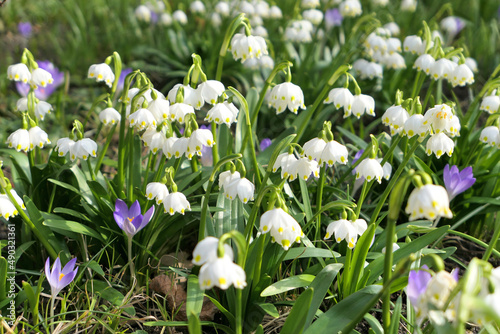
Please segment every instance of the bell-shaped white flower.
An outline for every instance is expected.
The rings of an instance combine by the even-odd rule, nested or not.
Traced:
[[[222,189],[233,180],[241,178],[240,173],[236,171],[233,172],[229,170],[221,173],[220,172],[219,179],[219,187]]]
[[[270,7],[269,14],[270,18],[277,19],[281,19],[283,15],[281,10],[278,6],[274,5]]]
[[[224,192],[227,198],[231,199],[231,200],[236,198],[236,195],[245,205],[249,201],[254,200],[254,196],[255,188],[254,184],[246,178],[239,178],[241,177],[236,178],[232,177],[231,180],[224,185]]]
[[[447,135],[441,132],[431,136],[428,141],[426,145],[426,151],[427,155],[435,154],[438,159],[445,153],[451,157],[454,149],[454,144],[453,140],[448,137]]]
[[[44,120],[45,115],[51,112],[53,109],[52,105],[44,101],[42,101],[40,100],[39,102],[35,104],[35,116],[41,120]]]
[[[498,127],[496,126],[488,126],[481,131],[480,137],[480,141],[489,145],[494,146],[500,146],[500,132]]]
[[[348,158],[348,153],[347,148],[343,145],[334,140],[326,142],[325,147],[322,152],[320,158],[318,162],[321,167],[326,163],[330,167],[336,163],[347,164]]]
[[[300,43],[307,43],[312,41],[312,35],[314,31],[314,26],[310,21],[304,20],[295,20],[297,21],[292,21],[290,25],[286,28],[284,38],[288,41]]]
[[[302,0],[301,2],[301,6],[304,8],[315,8],[320,6],[320,1],[318,0]]]
[[[301,157],[303,158],[299,158],[295,164],[295,170],[298,175],[298,177],[304,180],[308,180],[311,175],[311,174],[316,178],[320,177],[319,176],[319,168],[318,164],[316,160],[310,160],[305,157]],[[290,176],[290,180],[292,180],[292,176]],[[295,174],[294,177],[295,179]]]
[[[273,172],[276,172],[280,167],[281,169],[281,177],[286,179],[287,178],[296,171],[294,170],[295,166],[295,162],[296,163],[298,159],[296,158],[294,154],[286,153],[281,153],[277,158],[273,166]]]
[[[411,116],[405,121],[402,133],[410,138],[411,138],[416,135],[419,135],[420,139],[422,139],[426,136],[430,129],[430,127],[427,123],[427,125],[423,124],[424,120],[424,116],[420,114],[416,114]]]
[[[262,37],[258,36],[247,36],[244,34],[236,33],[233,37],[231,41],[231,51],[235,60],[241,59],[241,62],[244,63],[248,59],[255,58],[259,58],[263,55],[268,54],[266,42]]]
[[[100,63],[102,64],[95,64],[91,65],[88,71],[88,78],[91,78],[96,79],[97,83],[98,82],[104,81],[109,87],[112,87],[112,85],[115,79],[115,76],[110,66],[105,63]]]
[[[6,142],[7,143],[9,148],[13,148],[18,152],[22,150],[22,151],[27,152],[30,150],[30,138],[28,130],[24,129],[19,129],[9,135]]]
[[[43,148],[45,144],[46,145],[51,143],[46,132],[39,127],[37,126],[36,126],[29,129],[30,149],[31,151],[36,145],[40,148]]]
[[[432,67],[435,63],[435,59],[429,54],[421,54],[415,61],[413,68],[415,68],[419,71],[423,71],[425,73],[429,75]]]
[[[0,215],[5,219],[8,221],[11,217],[16,217],[19,213],[19,212],[6,194],[0,194]],[[24,209],[25,208],[24,204],[20,198],[15,191],[12,188],[11,193],[16,200],[17,203],[21,205],[22,203],[22,208]]]
[[[361,219],[357,219],[353,222],[352,223],[353,227],[355,228],[358,235],[361,236],[367,229],[367,222],[363,219],[359,218]]]
[[[435,61],[433,65],[431,66],[430,71],[431,78],[435,80],[442,79],[446,79],[450,80],[453,76],[454,71],[457,66],[457,64],[450,60],[445,58],[441,58],[441,59]]]
[[[210,15],[209,21],[214,27],[219,28],[222,24],[222,18],[220,14],[215,12]]]
[[[147,109],[151,112],[155,119],[158,124],[159,124],[165,120],[169,119],[170,111],[170,103],[167,99],[159,97],[155,100],[152,100],[148,105]]]
[[[162,13],[160,17],[160,21],[163,26],[167,26],[167,27],[172,25],[173,23],[173,19],[171,14],[169,13]]]
[[[240,266],[236,264],[228,257],[224,256],[205,263],[201,268],[199,274],[199,282],[201,290],[207,290],[216,286],[224,290],[228,289],[232,285],[239,289],[243,289],[247,284],[245,271]]]
[[[214,105],[217,101],[219,96],[220,96],[224,93],[225,89],[224,85],[219,81],[215,80],[208,80],[203,82],[196,88],[201,91],[201,95],[205,102]]]
[[[69,150],[70,152],[70,160],[73,161],[78,158],[86,160],[90,157],[88,156],[96,157],[97,145],[92,139],[88,138],[84,138],[75,142],[74,145],[71,145]]]
[[[400,105],[396,105],[398,106],[393,105],[386,110],[382,117],[382,123],[385,125],[390,126],[391,134],[392,135],[402,132],[405,122],[408,120],[409,116],[408,112]]]
[[[148,200],[156,199],[156,204],[161,204],[165,198],[169,193],[168,189],[165,184],[158,182],[150,182],[146,187],[146,192],[145,194]]]
[[[467,84],[471,85],[470,84],[474,83],[474,75],[471,69],[465,64],[461,64],[461,65],[456,66],[452,74],[451,78],[451,82],[454,87],[458,85],[459,86],[464,86]]]
[[[216,13],[217,13],[225,17],[229,16],[230,14],[230,7],[228,3],[223,1],[221,1],[216,4],[214,9]]]
[[[167,138],[166,142],[165,140],[164,149],[167,149],[167,157],[175,156],[173,157],[178,158],[179,158],[186,153],[189,140],[189,138],[182,137],[180,138],[176,138],[172,141],[168,142],[170,138]]]
[[[189,7],[191,12],[194,13],[202,14],[205,13],[206,9],[204,3],[198,0],[196,0],[191,3]]]
[[[258,60],[259,62],[260,68],[264,69],[268,69],[272,70],[274,67],[274,60],[268,55],[264,55]]]
[[[307,156],[309,160],[314,160],[318,161],[321,159],[321,155],[326,145],[327,144],[325,140],[316,137],[310,140],[303,145],[303,147],[304,155]]]
[[[343,0],[339,5],[339,10],[342,17],[353,17],[358,16],[362,14],[362,10],[361,3],[357,0]]]
[[[391,53],[393,54],[388,54],[384,57],[383,64],[387,66],[387,68],[395,69],[395,70],[399,69],[403,69],[406,68],[406,64],[404,58],[398,53]]]
[[[185,195],[180,192],[172,192],[165,197],[163,201],[164,208],[164,212],[172,215],[176,212],[180,213],[184,215],[185,211],[190,209],[190,204],[187,200]]]
[[[331,222],[327,227],[326,234],[324,239],[329,239],[333,235],[334,235],[336,242],[339,243],[343,240],[347,242],[350,249],[354,248],[357,240],[357,226],[355,227],[349,220],[345,219],[341,219],[336,221]]]
[[[26,97],[21,97],[21,98],[17,100],[16,105],[16,111],[20,112],[27,111],[28,109],[28,98]]]
[[[390,23],[386,23],[383,27],[384,28],[390,32],[391,36],[399,36],[400,32],[400,29],[397,23],[393,22],[388,22]]]
[[[356,179],[365,178],[369,182],[376,179],[380,184],[383,176],[384,178],[384,172],[383,168],[378,160],[374,158],[365,158],[356,168]]]
[[[403,43],[403,48],[405,52],[410,52],[413,54],[423,54],[425,51],[425,44],[419,36],[413,35],[411,35],[406,37]]]
[[[135,127],[136,130],[141,131],[147,129],[147,128],[156,127],[157,123],[155,118],[151,112],[147,109],[143,108],[141,108],[136,111],[128,116],[128,119],[130,123],[130,127]]]
[[[452,218],[453,216],[451,211],[449,208],[449,199],[448,194],[445,188],[439,185],[427,184],[416,188],[410,193],[405,211],[410,215],[409,221],[413,221],[420,218],[425,218],[431,220],[441,217]]]
[[[10,65],[7,70],[7,75],[9,79],[9,80],[20,81],[26,83],[28,83],[31,79],[31,73],[26,65],[22,63],[17,63],[19,64]]]
[[[483,99],[480,106],[480,110],[486,111],[490,114],[497,113],[500,106],[500,97],[496,95],[496,92],[495,92],[491,94],[493,95],[485,96]]]
[[[143,5],[139,5],[135,10],[134,13],[135,17],[140,21],[147,22],[148,24],[151,20],[151,11],[147,6]]]
[[[325,99],[324,103],[333,103],[337,109],[344,108],[344,118],[348,117],[351,113],[353,98],[353,94],[346,88],[335,88],[329,91],[328,97]]]
[[[58,155],[61,157],[67,154],[75,143],[76,142],[66,137],[65,138],[61,138],[57,141],[56,148],[57,152],[58,150]]]
[[[402,51],[402,46],[401,41],[397,38],[391,37],[386,40],[387,50],[388,53],[390,54],[400,52]]]
[[[467,65],[471,70],[474,73],[478,72],[478,66],[476,60],[472,58],[468,57],[466,57],[465,60],[465,65]]]
[[[193,251],[193,264],[200,266],[204,265],[205,263],[213,261],[217,259],[217,252],[219,240],[218,238],[211,236],[207,236],[197,244]],[[228,244],[224,244],[224,257],[228,257],[232,261],[234,258],[233,250]]]
[[[369,34],[364,43],[364,46],[370,51],[380,51],[385,53],[387,50],[387,46],[386,39],[379,35],[375,32],[371,32],[373,33]]]
[[[198,129],[193,131],[187,142],[186,155],[190,160],[195,154],[201,157],[202,153],[201,151],[203,146],[210,147],[214,146],[214,141],[213,136],[211,131],[207,129]]]
[[[252,30],[253,35],[258,36],[265,38],[268,38],[269,35],[266,28],[260,25],[255,27]],[[256,58],[252,58],[248,60],[247,61],[247,62],[251,60],[256,60],[256,61],[260,60]],[[260,59],[262,59],[263,55]],[[246,62],[245,63],[246,65]]]
[[[305,109],[304,100],[304,96],[302,91],[300,87],[290,82],[285,82],[275,86],[271,91],[271,99],[269,105],[275,108],[278,115],[288,108],[293,113],[297,114],[298,108]]]
[[[153,154],[156,154],[159,150],[163,149],[164,144],[166,139],[165,135],[163,132],[159,131],[158,132],[156,128],[150,128],[145,131],[141,137],[143,141],[145,146],[148,147],[149,151],[153,152]]]
[[[168,99],[172,105],[176,103],[177,92],[180,87],[183,87],[183,99],[182,103],[189,105],[198,110],[203,106],[205,102],[203,98],[201,89],[194,89],[188,85],[176,84],[169,92],[167,96]]]
[[[259,230],[264,234],[270,232],[273,242],[279,243],[285,250],[288,250],[294,242],[300,243],[300,238],[304,235],[300,226],[293,217],[280,208],[275,208],[264,213],[261,217]]]
[[[113,125],[118,124],[121,120],[121,116],[119,112],[114,108],[112,107],[108,107],[100,112],[99,114],[99,118],[102,123],[107,126],[108,125]]]
[[[172,19],[177,22],[181,25],[184,25],[188,23],[188,18],[185,12],[179,9],[172,13]]]
[[[323,18],[323,12],[319,10],[315,9],[308,9],[310,10],[305,10],[302,14],[303,18],[306,20],[310,21],[311,23],[315,25],[319,25],[322,22]]]
[[[195,113],[194,108],[190,105],[183,103],[176,103],[170,106],[170,115],[171,121],[175,121],[176,119],[180,124],[184,123],[187,115],[189,114],[193,114]]]
[[[40,86],[45,87],[49,84],[53,84],[53,78],[51,73],[41,68],[36,68],[31,74],[31,80],[30,82],[32,87],[35,89]]]
[[[205,119],[210,122],[214,122],[219,125],[225,123],[229,128],[232,123],[236,122],[239,111],[234,104],[225,101],[222,103],[217,103],[209,110]]]
[[[352,114],[358,118],[358,119],[365,113],[371,116],[375,116],[374,110],[375,108],[375,104],[374,100],[371,96],[363,94],[358,94],[360,95],[354,95],[352,105]]]

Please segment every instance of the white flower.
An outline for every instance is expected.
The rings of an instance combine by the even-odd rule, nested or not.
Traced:
[[[188,139],[186,151],[186,155],[188,159],[191,159],[195,154],[201,157],[202,153],[201,151],[203,146],[211,147],[215,144],[212,133],[209,129],[198,129],[193,131],[191,135]]]
[[[313,160],[319,161],[321,157],[321,155],[326,145],[327,144],[325,140],[316,137],[310,140],[303,145],[303,147],[304,155],[308,157],[309,160]]]
[[[95,64],[91,65],[88,71],[88,78],[95,78],[97,82],[99,82],[103,81],[110,87],[112,87],[112,85],[115,79],[115,76],[110,66],[104,63],[100,63],[102,64]]]
[[[249,200],[250,201],[254,200],[254,195],[255,187],[253,183],[247,179],[238,177],[232,177],[229,181],[225,183],[224,187],[224,191],[226,198],[235,199],[237,195],[241,201],[246,204]],[[236,173],[232,174],[235,175]]]
[[[403,11],[415,12],[417,5],[417,1],[415,0],[402,0],[400,8]]]
[[[441,217],[452,218],[452,213],[449,207],[449,199],[448,194],[445,188],[439,185],[427,184],[413,190],[409,196],[405,212],[410,215],[409,221],[413,221],[420,218],[425,218],[431,220]]]
[[[61,157],[67,154],[75,143],[74,141],[66,137],[67,138],[60,138],[57,142],[56,146],[56,150],[60,153],[57,154]]]
[[[169,118],[170,112],[170,103],[167,99],[159,97],[155,100],[152,100],[148,105],[147,109],[151,112],[155,119],[158,124]]]
[[[215,27],[220,27],[222,23],[222,19],[220,14],[215,12],[210,15],[210,19],[209,19],[211,24]]]
[[[53,109],[52,105],[44,101],[39,100],[39,102],[35,104],[35,116],[39,118],[40,120],[44,120],[45,115],[51,112]]]
[[[206,9],[204,3],[198,0],[191,2],[189,9],[190,7],[190,11],[194,13],[198,13],[200,14],[205,13]]]
[[[326,163],[330,167],[336,163],[347,164],[348,158],[348,153],[347,148],[343,145],[334,140],[326,142],[325,147],[322,152],[320,158],[318,162],[321,167]]]
[[[184,103],[176,103],[170,106],[170,115],[171,121],[177,120],[180,124],[185,122],[186,115],[191,114],[195,114],[194,109],[192,106]]]
[[[236,171],[233,172],[229,170],[221,173],[220,172],[219,179],[219,187],[222,189],[224,189],[226,185],[230,183],[232,180],[239,179],[241,178],[240,173]]]
[[[436,105],[425,113],[424,118],[423,125],[430,125],[435,132],[439,133],[444,131],[453,136],[458,135],[458,131],[460,130],[460,126],[458,118],[454,115],[451,107],[445,104]]]
[[[9,80],[20,81],[26,83],[28,83],[31,79],[31,73],[26,65],[22,63],[17,63],[19,64],[10,65],[7,70],[7,73]]]
[[[174,192],[169,194],[164,198],[163,202],[164,208],[164,212],[167,213],[167,212],[171,215],[172,215],[176,212],[180,213],[184,215],[185,211],[186,210],[190,210],[190,204],[187,200],[184,194],[180,192]]]
[[[219,96],[220,96],[224,93],[225,89],[224,85],[219,81],[215,80],[208,80],[203,82],[196,88],[201,91],[201,95],[205,102],[214,105],[217,101]]]
[[[423,124],[424,120],[424,116],[420,114],[416,114],[411,116],[405,121],[404,126],[402,133],[410,138],[411,138],[416,135],[419,135],[421,140],[422,139],[426,136],[430,129],[430,126],[428,125]]]
[[[49,84],[52,84],[53,82],[52,74],[49,72],[41,68],[36,68],[31,74],[31,86],[35,89],[39,86],[46,87],[48,83]]]
[[[168,26],[172,25],[173,21],[173,19],[170,13],[162,13],[160,17],[160,21],[164,26]]]
[[[135,10],[134,12],[135,16],[138,20],[146,22],[150,22],[151,20],[151,11],[147,6],[143,5],[139,5]]]
[[[386,180],[390,180],[389,179],[392,173],[392,166],[390,163],[386,162],[385,162],[383,166],[383,176]],[[380,164],[383,159],[380,158],[376,160],[378,161]]]
[[[354,248],[357,240],[357,227],[359,226],[354,226],[349,220],[345,219],[341,219],[336,221],[331,222],[327,227],[326,234],[324,239],[329,239],[333,234],[337,243],[340,243],[343,239],[347,242],[350,249]]]
[[[356,168],[356,179],[365,178],[369,182],[375,179],[380,183],[382,178],[384,176],[384,172],[383,168],[377,159],[365,158]]]
[[[408,112],[400,105],[396,105],[398,106],[393,105],[386,110],[382,117],[382,123],[385,125],[390,126],[391,134],[392,135],[402,132],[405,122],[408,120],[409,116]]]
[[[435,80],[442,79],[448,79],[452,78],[454,71],[457,66],[457,64],[450,60],[445,58],[442,58],[434,62],[430,69],[431,77],[431,78]]]
[[[281,177],[284,178],[288,178],[290,174],[294,174],[294,166],[297,160],[298,160],[293,154],[285,153],[281,153],[277,158],[273,166],[273,172],[276,172],[280,167],[281,169]]]
[[[0,215],[8,221],[11,217],[18,216],[19,212],[6,194],[0,194]],[[11,189],[11,193],[14,198],[19,205],[24,209],[25,209],[24,203],[21,199],[17,194],[15,190]]]
[[[401,43],[401,41],[397,38],[391,37],[393,38],[388,38],[386,41],[387,48],[387,52],[390,54],[403,51],[402,50]]]
[[[147,109],[143,108],[140,108],[140,109],[133,113],[128,116],[129,121],[130,123],[130,127],[135,127],[137,131],[141,131],[148,128],[155,127],[156,127],[156,120],[152,113]]]
[[[465,60],[465,65],[467,65],[471,70],[471,71],[475,73],[478,72],[478,66],[476,60],[472,58],[468,57],[466,57]]]
[[[446,153],[450,158],[454,149],[454,143],[452,139],[450,139],[447,135],[441,132],[431,136],[428,141],[426,145],[426,151],[427,155],[432,155],[430,154],[435,153],[436,157],[439,159],[442,155]]]
[[[165,198],[169,193],[168,189],[165,184],[158,182],[150,182],[146,187],[146,194],[145,194],[148,200],[156,199],[156,204],[161,204]]]
[[[467,84],[471,85],[470,84],[474,83],[474,75],[471,69],[465,64],[461,64],[461,65],[456,66],[453,72],[451,77],[452,79],[451,81],[453,86],[464,86]]]
[[[155,128],[150,128],[145,131],[141,137],[143,141],[145,146],[148,147],[149,150],[155,154],[160,150],[163,148],[166,138],[164,133],[160,131],[160,132]]]
[[[261,68],[266,69],[273,69],[274,67],[274,61],[270,56],[266,55],[263,55],[259,60],[259,64]]]
[[[232,123],[236,122],[239,111],[234,105],[233,103],[228,103],[226,100],[222,103],[217,103],[209,110],[205,119],[210,122],[214,122],[219,125],[225,123],[229,128]]]
[[[43,148],[45,144],[49,144],[51,143],[46,132],[39,127],[37,126],[36,126],[29,129],[30,149],[31,150],[35,147],[33,146],[38,146],[39,148]]]
[[[297,174],[301,179],[306,180],[313,174],[314,177],[317,178],[319,177],[319,167],[317,161],[313,160],[309,160],[308,158],[304,157],[302,157],[297,160],[294,165],[294,171],[293,178],[291,174],[290,176],[290,180],[296,179],[295,178]]]
[[[300,87],[290,82],[285,82],[275,86],[271,91],[271,100],[269,105],[275,108],[278,115],[279,114],[284,111],[288,108],[293,113],[297,114],[298,108],[305,109],[304,100],[304,96],[302,91]]]
[[[321,23],[323,19],[323,12],[319,10],[315,9],[308,9],[310,10],[305,10],[302,14],[304,19],[309,21],[315,25],[317,25]]]
[[[229,4],[223,1],[221,1],[216,4],[214,9],[216,13],[218,13],[223,16],[226,17],[230,15],[230,9]]]
[[[457,34],[463,28],[465,24],[464,20],[458,17],[454,16],[449,16],[441,20],[440,25],[441,29],[445,31],[448,34],[453,36]]]
[[[189,139],[184,137],[178,138],[171,137],[166,139],[164,146],[164,152],[167,152],[167,157],[171,158],[172,154],[175,158],[179,158],[186,153]],[[172,140],[170,139],[175,138]]]
[[[360,237],[367,229],[367,222],[363,219],[359,218],[361,219],[356,219],[352,224],[356,230],[357,233]]]
[[[368,50],[369,51],[379,51],[384,52],[387,50],[387,46],[386,39],[378,35],[374,32],[370,33],[372,34],[369,34],[364,43],[364,45]]]
[[[73,161],[79,158],[84,159],[82,160],[87,160],[89,156],[96,157],[97,145],[92,139],[88,138],[84,138],[77,141],[69,147],[70,155],[70,160]],[[59,145],[59,140],[58,143]]]
[[[199,274],[199,279],[200,289],[207,290],[216,286],[224,290],[228,289],[232,285],[239,289],[243,289],[247,284],[245,271],[228,257],[224,256],[205,263],[201,268]]]
[[[384,59],[383,63],[389,68],[395,69],[402,69],[406,68],[406,64],[404,58],[398,53],[392,53],[385,56]]]
[[[274,5],[272,7],[271,5],[269,12],[270,18],[277,19],[281,19],[282,17],[282,12],[280,8],[278,6]]]
[[[368,62],[367,60],[363,59],[357,59],[353,64],[353,70],[355,71],[356,75],[360,76],[361,79],[367,79],[382,78],[383,76],[383,70],[381,65],[374,62]]]
[[[340,3],[339,8],[340,14],[344,17],[353,17],[361,15],[362,11],[361,3],[357,0],[345,0]]]
[[[28,98],[26,97],[21,97],[16,103],[16,111],[23,112],[28,110]]]
[[[187,85],[177,84],[168,92],[167,97],[171,104],[176,104],[176,98],[179,87],[183,87],[183,99],[182,103],[189,105],[198,110],[203,106],[205,102],[203,98],[201,89],[195,89]]]
[[[386,23],[383,27],[384,28],[390,32],[391,36],[398,36],[400,33],[400,29],[397,23],[393,22],[388,22],[390,23]]]
[[[258,36],[265,38],[269,37],[268,36],[268,33],[266,28],[263,26],[259,25],[252,29],[252,31],[253,35]],[[253,58],[249,60],[247,61],[249,61],[257,58]],[[262,59],[263,55],[260,59]]]
[[[486,143],[492,146],[500,146],[500,132],[498,127],[494,126],[488,126],[481,131],[480,137],[480,141],[484,143]]]
[[[233,37],[231,41],[231,51],[235,60],[241,59],[241,62],[244,63],[247,59],[254,58],[259,58],[263,55],[268,54],[266,42],[262,37],[258,36],[247,36],[244,34],[236,33]]]
[[[486,111],[490,114],[497,113],[500,106],[500,97],[493,93],[493,94],[489,96],[485,96],[482,101],[480,106],[480,110]]]
[[[13,148],[18,152],[22,150],[27,153],[30,149],[30,138],[28,130],[24,129],[19,129],[8,136],[6,143],[7,143],[9,148]]]
[[[318,0],[302,0],[301,2],[301,6],[304,8],[315,8],[320,6],[320,1]]]
[[[419,36],[413,35],[411,35],[406,37],[403,43],[403,48],[405,52],[410,52],[413,54],[417,53],[418,54],[423,54],[425,51],[425,44]]]
[[[217,251],[219,240],[218,238],[211,236],[207,236],[197,244],[193,251],[193,264],[200,266],[208,262],[214,261],[217,257]],[[228,257],[232,261],[234,257],[232,249],[228,244],[224,244],[224,257]]]
[[[312,34],[314,30],[314,26],[310,21],[304,20],[299,20],[295,21],[292,21],[290,25],[286,28],[285,33],[284,39],[292,42],[305,43],[312,41]]]
[[[344,108],[344,118],[350,116],[352,107],[353,98],[353,94],[346,88],[335,88],[329,91],[328,97],[325,99],[324,103],[333,103],[337,109]]]
[[[187,24],[188,20],[187,16],[181,9],[174,11],[172,15],[172,19],[182,25],[183,25]]]
[[[435,59],[429,54],[421,54],[415,61],[413,68],[415,68],[419,71],[422,71],[426,73],[426,74],[430,74],[430,71],[435,62]]]
[[[293,217],[280,208],[276,208],[265,212],[261,217],[260,222],[260,230],[263,234],[270,232],[273,242],[279,243],[285,250],[288,250],[294,242],[300,243],[300,238],[304,235],[300,226]]]
[[[374,100],[371,96],[363,94],[359,94],[361,95],[354,95],[353,97],[352,108],[352,114],[358,118],[358,119],[365,113],[371,116],[375,116],[374,110],[375,108],[375,104]]]
[[[99,118],[101,122],[105,125],[114,125],[120,122],[121,118],[121,117],[120,113],[114,108],[110,107],[103,110],[99,113]]]

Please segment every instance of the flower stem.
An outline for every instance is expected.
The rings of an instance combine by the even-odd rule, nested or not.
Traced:
[[[327,165],[325,164],[320,170],[320,176],[318,182],[317,188],[316,205],[316,209],[317,211],[321,210],[322,205],[323,189],[325,181],[326,171]],[[316,227],[315,240],[320,240],[321,226],[321,215],[318,215],[316,222]]]
[[[97,162],[95,166],[95,173],[97,173],[99,171],[102,164],[102,162],[105,156],[111,142],[113,136],[117,126],[116,123],[110,130],[106,139],[106,142],[104,146],[99,155]]]
[[[217,136],[217,131],[216,123],[213,121],[212,120],[211,126],[211,130],[214,141],[212,148],[213,165],[216,165],[219,160],[218,148],[217,141],[218,143]]]
[[[495,228],[493,236],[484,254],[482,259],[485,261],[488,261],[490,257],[492,252],[496,245],[500,236],[500,213],[497,212],[496,215]]]
[[[55,304],[54,306],[55,300],[55,296],[51,296],[50,313],[51,323],[50,328],[51,326],[51,332],[54,332],[54,320],[55,322],[54,315],[54,310]],[[37,314],[36,316],[38,316]]]
[[[128,236],[128,260],[130,271],[131,276],[131,280],[132,286],[135,285],[136,279],[135,271],[135,267],[134,263],[132,259],[132,237]]]
[[[120,197],[123,190],[124,177],[125,159],[125,152],[126,148],[125,137],[126,110],[125,103],[121,103],[120,108],[121,119],[120,124],[119,143],[118,152],[118,156],[117,187],[117,193]]]
[[[395,227],[396,221],[392,219],[388,219],[388,222],[385,230],[386,232],[386,248],[384,266],[384,287],[390,291],[390,284],[392,272],[393,254],[392,248],[393,244],[393,236],[395,232]],[[382,317],[383,321],[384,333],[389,333],[390,323],[391,319],[390,306],[390,294],[389,292],[384,295],[383,300],[383,313]]]
[[[371,187],[371,186],[373,183],[365,180],[363,183],[362,191],[361,192],[357,205],[355,213],[356,217],[354,218],[357,219],[359,218],[362,205],[367,193]]]

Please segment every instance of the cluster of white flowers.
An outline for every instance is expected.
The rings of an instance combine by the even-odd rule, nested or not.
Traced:
[[[329,239],[333,234],[337,243],[339,243],[344,239],[347,243],[349,248],[352,249],[355,247],[358,237],[362,235],[366,231],[367,227],[367,222],[363,219],[356,219],[355,221],[351,221],[346,219],[342,219],[331,222],[327,227],[326,234],[324,239]]]
[[[363,44],[366,52],[374,61],[373,63],[363,59],[357,60],[353,65],[356,74],[360,76],[363,79],[367,78],[372,79],[378,77],[382,78],[383,72],[382,65],[391,69],[402,69],[406,68],[405,61],[401,54],[401,41],[397,38],[392,36],[393,27],[389,26],[391,29],[382,27],[373,32],[368,35]]]
[[[254,196],[255,188],[254,184],[246,178],[242,178],[239,172],[224,171],[220,174],[219,179],[219,186],[224,192],[225,197],[231,200],[235,199],[237,197],[244,203],[254,200]]]
[[[61,157],[64,156],[69,152],[71,161],[74,161],[78,158],[86,160],[90,157],[88,156],[96,157],[97,147],[96,142],[89,138],[83,138],[79,140],[75,141],[67,137],[61,138],[57,141],[56,149],[59,153],[57,154]]]
[[[216,286],[224,290],[228,289],[233,284],[235,288],[242,289],[247,285],[245,271],[238,265],[233,262],[233,251],[229,245],[224,244],[224,255],[221,257],[218,256],[218,247],[219,239],[209,236],[199,242],[193,251],[193,264],[201,266],[199,274],[199,282],[201,290],[207,290]]]
[[[341,2],[340,1],[339,8],[340,14],[344,17],[354,17],[358,16],[362,14],[362,8],[361,4],[359,0],[345,0]]]
[[[51,73],[39,67],[30,72],[30,71],[27,65],[23,63],[17,63],[19,64],[10,65],[7,70],[7,75],[9,80],[18,81],[25,83],[29,83],[33,89],[37,89],[39,87],[45,87],[49,84],[53,84],[53,79]]]
[[[167,138],[163,138],[163,152],[169,159],[173,157],[179,158],[184,154],[188,159],[192,159],[195,155],[202,156],[202,151],[203,147],[212,147],[215,143],[211,131],[207,129],[201,129],[201,128],[192,132],[190,137],[187,138],[185,137],[178,138],[174,136]],[[162,132],[160,132],[159,136],[162,137]]]
[[[18,216],[19,212],[6,194],[0,194],[0,216],[1,216],[8,221],[10,217]],[[14,189],[11,189],[10,191],[16,202],[22,209],[25,209],[25,206],[22,200]]]
[[[295,219],[281,208],[274,208],[264,213],[261,217],[259,231],[265,234],[269,232],[272,238],[272,242],[275,242],[279,244],[286,250],[290,248],[294,242],[300,243],[300,238],[304,236],[301,227]]]
[[[443,58],[436,60],[429,54],[421,54],[416,60],[413,67],[414,68],[425,73],[435,80],[444,79],[448,80],[452,85],[453,87],[458,86],[463,86],[474,83],[474,79],[473,66],[474,62],[469,61],[469,64],[465,63],[461,64],[449,59]]]
[[[231,51],[234,59],[238,61],[240,58],[242,63],[249,59],[255,58],[259,58],[263,56],[268,54],[267,47],[265,40],[260,36],[247,35],[239,33],[236,33],[233,37],[231,41]]]
[[[342,108],[344,109],[344,119],[352,114],[359,119],[363,114],[367,114],[371,116],[375,116],[375,104],[374,100],[371,96],[363,94],[354,95],[346,88],[335,88],[329,91],[328,97],[324,101],[325,104],[333,103],[337,109]]]
[[[53,109],[52,105],[46,102],[41,100],[35,99],[34,104],[34,108],[35,116],[39,119],[43,121],[46,115],[50,113]],[[22,97],[17,101],[16,106],[16,111],[23,112],[28,111],[28,98],[26,97]]]
[[[459,132],[461,127],[458,117],[453,112],[452,108],[444,103],[440,105],[436,105],[425,113],[422,119],[422,126],[428,126],[432,134],[427,143],[426,150],[427,155],[435,154],[438,159],[445,153],[449,156],[452,155],[454,148],[454,142],[450,137],[459,136]]]
[[[410,215],[409,220],[413,221],[420,218],[425,218],[432,221],[440,217],[452,218],[453,215],[449,207],[449,199],[448,194],[445,188],[439,185],[427,184],[416,188],[410,193],[405,211]]]
[[[13,148],[18,151],[22,151],[27,152],[32,150],[36,147],[42,148],[46,145],[51,143],[46,132],[37,126],[33,126],[29,130],[23,129],[18,129],[8,136],[6,142],[9,148]]]
[[[88,71],[88,78],[96,79],[97,82],[102,82],[103,80],[108,87],[112,87],[112,85],[115,79],[115,76],[113,71],[109,65],[105,63],[100,63],[102,64],[95,64],[91,65]]]
[[[268,69],[272,70],[274,67],[274,61],[269,55],[265,55],[259,58],[253,58],[246,61],[243,65],[247,68],[254,70],[261,69]]]
[[[174,192],[170,193],[166,185],[162,183],[158,182],[150,182],[146,187],[146,193],[145,195],[148,200],[152,200],[155,199],[158,205],[163,203],[164,209],[164,213],[168,213],[173,216],[176,212],[184,214],[186,210],[190,210],[190,204],[185,195],[181,192]]]
[[[390,127],[390,132],[392,136],[400,134],[404,129],[405,122],[410,118],[408,111],[400,105],[393,105],[386,110],[382,117],[382,123]]]
[[[319,166],[323,166],[325,164],[330,167],[337,163],[343,164],[347,164],[348,158],[348,152],[346,146],[343,145],[334,140],[326,141],[321,138],[314,138],[306,142],[303,146],[304,154],[309,160],[313,160],[317,161]]]
[[[365,179],[369,182],[375,180],[379,183],[381,183],[382,178],[388,179],[392,171],[392,166],[386,162],[383,168],[381,164],[382,159],[371,158],[367,158],[360,162],[360,164],[356,168],[356,179]]]
[[[301,157],[297,159],[294,154],[287,153],[283,153],[278,156],[273,166],[273,172],[275,172],[281,168],[281,177],[288,180],[293,181],[298,177],[304,180],[308,180],[312,173],[315,178],[319,178],[319,169],[318,162],[314,160],[310,159],[306,157]]]
[[[304,109],[306,108],[304,104],[304,96],[302,91],[300,87],[290,82],[284,82],[273,87],[270,93],[269,100],[269,107],[275,108],[277,114],[284,112],[287,108],[296,115],[299,108]]]
[[[295,20],[290,23],[287,27],[285,31],[284,36],[285,40],[292,42],[301,43],[308,43],[312,41],[312,36],[314,32],[314,27],[312,22],[308,20]]]

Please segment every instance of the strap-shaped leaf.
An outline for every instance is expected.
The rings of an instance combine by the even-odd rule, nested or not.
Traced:
[[[314,294],[314,288],[309,288],[302,293],[296,301],[284,324],[280,334],[300,334],[303,332],[305,323],[307,319],[308,311],[310,308],[312,299]]]

